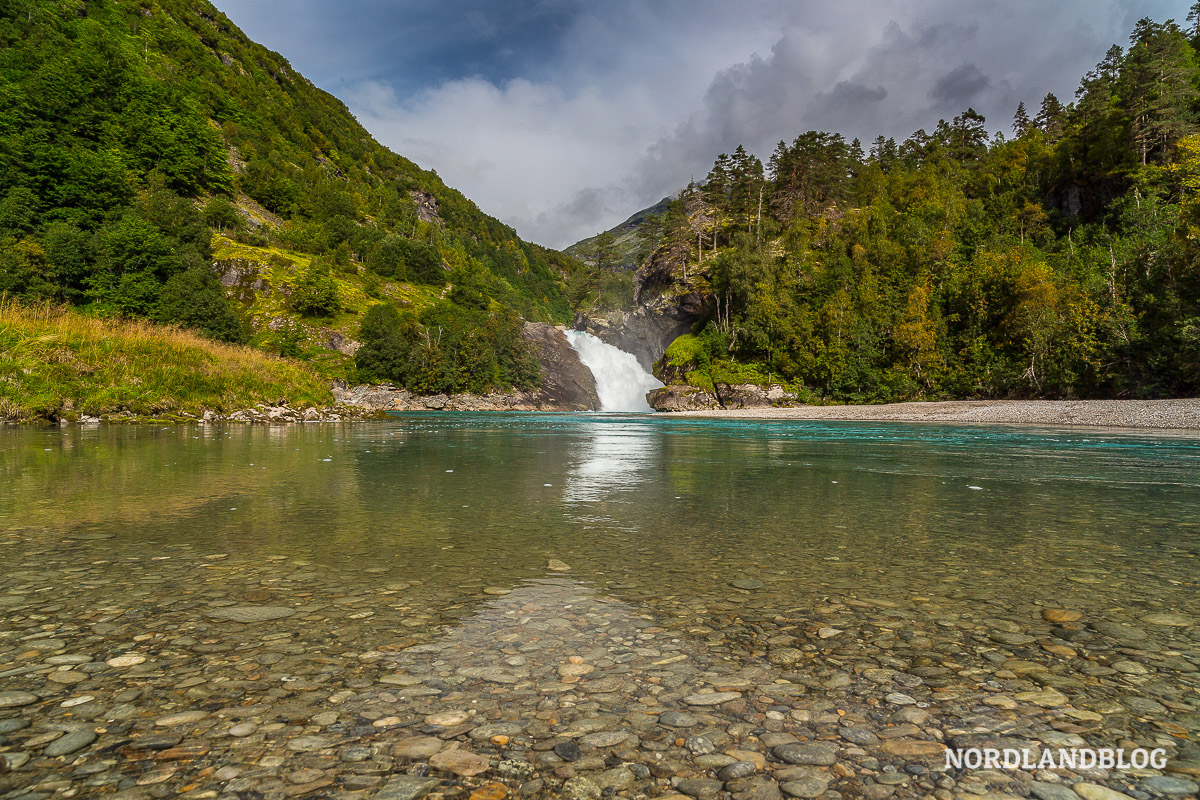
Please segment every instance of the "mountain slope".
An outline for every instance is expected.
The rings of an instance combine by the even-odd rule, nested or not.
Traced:
[[[570,315],[562,280],[580,267],[573,259],[521,240],[511,228],[486,215],[438,177],[378,144],[337,99],[315,87],[278,55],[248,39],[206,0],[17,0],[0,5],[0,290],[24,297],[70,302],[93,314],[143,317],[190,326],[217,337],[313,358],[328,375],[347,375],[353,368],[354,337],[366,308],[383,301],[421,317],[450,296],[449,285],[470,287],[472,313],[455,315],[465,337],[488,349],[488,319],[498,314],[559,321]],[[461,361],[459,352],[425,353],[427,361]],[[228,293],[217,283],[210,266],[216,260]]]
[[[593,267],[599,267],[597,246],[601,246],[600,260],[606,261],[605,266],[615,269],[636,269],[648,253],[648,246],[653,247],[653,242],[648,242],[643,230],[647,223],[665,214],[673,199],[668,196],[652,206],[638,211],[616,226],[591,237],[586,238],[564,249],[563,252]]]

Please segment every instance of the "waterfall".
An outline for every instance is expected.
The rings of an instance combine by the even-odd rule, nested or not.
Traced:
[[[660,388],[663,384],[642,368],[635,356],[606,343],[588,333],[576,331],[567,331],[566,335],[573,348],[578,352],[581,361],[594,375],[602,412],[646,412],[652,410],[644,397],[652,389]]]

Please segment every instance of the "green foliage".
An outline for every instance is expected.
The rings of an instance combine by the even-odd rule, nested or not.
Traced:
[[[355,284],[373,282],[368,294],[426,296],[409,288],[387,289],[386,281],[442,287],[453,269],[482,270],[486,304],[494,300],[529,318],[563,320],[570,314],[561,279],[577,267],[571,259],[528,243],[428,172],[377,144],[340,102],[295,73],[284,58],[250,41],[207,0],[0,3],[0,291],[69,302],[104,314],[174,320],[225,338],[237,337],[232,311],[216,301],[211,282],[196,271],[209,268],[213,231],[254,247],[285,246],[329,267],[282,280],[294,288],[291,306],[302,314],[328,317],[346,309],[343,294],[359,296]],[[202,308],[186,314],[178,294],[185,285],[202,292]],[[273,348],[314,355],[275,333],[258,333]],[[357,277],[364,262],[375,276]]]
[[[382,276],[416,283],[438,285],[444,284],[448,277],[442,265],[442,260],[436,249],[429,245],[394,234],[389,234],[380,240],[373,248],[367,260],[368,268]]]
[[[420,334],[416,318],[411,314],[402,315],[391,304],[378,304],[370,309],[363,317],[359,335],[361,346],[355,355],[358,381],[368,383],[392,382],[398,385],[409,385],[419,369],[417,344]]]
[[[237,210],[236,206],[227,198],[218,196],[211,199],[204,205],[203,217],[206,224],[217,232],[236,231],[242,227],[242,219]]]
[[[371,308],[364,317],[359,333],[360,348],[356,353],[356,379],[366,382],[389,382],[423,393],[483,392],[511,387],[527,389],[537,385],[540,370],[536,359],[521,336],[522,321],[515,315],[505,311],[490,313],[477,307],[444,302],[430,307],[418,317],[408,312],[402,313],[389,304],[380,304]]]
[[[289,305],[291,309],[303,315],[318,316],[331,316],[340,309],[340,297],[337,284],[331,272],[329,265],[317,259],[313,259],[292,284]]]
[[[195,416],[207,409],[227,413],[265,403],[288,402],[296,406],[325,406],[333,403],[327,382],[306,365],[280,359],[252,349],[214,342],[189,332],[140,322],[101,320],[45,303],[25,304],[0,296],[0,419],[52,419],[76,415],[131,411],[136,414],[156,416],[187,412]]]
[[[236,344],[244,344],[247,338],[243,326],[226,299],[221,283],[211,271],[203,269],[193,269],[171,277],[164,286],[153,316],[156,321],[176,325],[193,330],[215,340]]]
[[[831,400],[869,402],[952,397],[1111,397],[1189,395],[1200,391],[1200,177],[1197,94],[1200,76],[1194,47],[1174,24],[1143,20],[1136,26],[1128,53],[1115,46],[1083,81],[1073,106],[1047,94],[1033,120],[1022,105],[1014,118],[1015,140],[988,140],[982,116],[971,110],[899,143],[879,136],[868,152],[835,134],[808,132],[778,146],[763,175],[743,151],[718,157],[704,185],[689,187],[664,215],[646,276],[669,274],[673,283],[658,291],[709,286],[713,295],[710,314],[698,331],[673,343],[658,367],[664,378],[702,384],[725,380],[781,381]],[[571,299],[586,296],[586,286],[572,280]],[[765,197],[761,223],[753,198]]]

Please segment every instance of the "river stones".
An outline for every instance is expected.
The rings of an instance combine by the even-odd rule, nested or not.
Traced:
[[[680,782],[677,786],[678,791],[690,797],[697,798],[697,800],[707,800],[718,797],[724,786],[722,781],[708,778],[692,778]]]
[[[718,776],[721,780],[726,782],[749,776],[757,771],[758,767],[753,762],[747,761],[737,761],[724,767],[719,770]]]
[[[470,718],[470,714],[464,711],[446,711],[428,715],[423,719],[426,724],[442,727],[452,727],[467,722]]]
[[[629,769],[623,766],[619,766],[600,773],[594,779],[594,783],[601,788],[602,793],[613,793],[623,791],[632,787],[635,781],[635,777]]]
[[[470,738],[476,740],[489,740],[495,737],[500,736],[512,737],[522,732],[525,728],[525,724],[517,722],[511,723],[491,723],[479,726],[471,730],[469,734]]]
[[[829,742],[798,742],[778,746],[773,749],[774,754],[780,759],[790,764],[801,765],[830,766],[836,763],[840,749],[836,744]]]
[[[172,727],[180,725],[187,725],[195,723],[205,719],[210,715],[206,712],[197,710],[191,710],[168,715],[155,720],[154,724],[161,727]]]
[[[1106,787],[1096,784],[1087,782],[1081,782],[1073,786],[1075,792],[1084,800],[1133,800],[1130,795],[1110,789]]]
[[[740,578],[730,582],[731,585],[736,588],[749,591],[760,589],[766,586],[764,582],[756,579],[744,578]]]
[[[243,623],[256,623],[277,620],[291,617],[296,613],[296,609],[276,606],[241,605],[223,607],[207,610],[206,615],[212,619],[220,621]]]
[[[586,777],[577,776],[569,779],[562,785],[562,795],[569,800],[599,800],[602,794],[600,787]]]
[[[444,741],[435,737],[410,737],[399,741],[393,749],[394,756],[411,760],[425,760],[439,752],[444,748]]]
[[[671,711],[666,711],[659,716],[658,723],[664,726],[674,728],[690,728],[699,724],[699,720],[694,716],[685,712]]]
[[[1068,787],[1063,785],[1039,781],[1032,781],[1029,785],[1031,794],[1039,800],[1079,800],[1079,796]]]
[[[304,735],[292,739],[287,742],[287,749],[297,752],[310,752],[320,750],[331,746],[333,740],[328,737],[313,735]]]
[[[1089,623],[1092,629],[1110,638],[1125,641],[1139,641],[1147,638],[1147,633],[1142,629],[1123,623],[1117,623],[1104,620],[1097,620]]]
[[[469,777],[483,773],[489,768],[489,760],[481,755],[465,750],[449,750],[438,753],[429,758],[429,764],[436,769],[465,777]]]
[[[1181,614],[1171,613],[1154,613],[1140,617],[1142,622],[1152,625],[1172,627],[1190,627],[1193,623],[1192,618]]]
[[[1060,692],[1052,689],[1047,690],[1018,692],[1013,696],[1018,702],[1029,703],[1040,706],[1044,708],[1057,708],[1065,705],[1069,702],[1069,698]]]
[[[946,750],[946,746],[940,742],[901,738],[885,740],[880,748],[886,753],[904,758],[913,758],[920,759],[934,757],[942,757]]]
[[[559,665],[557,672],[562,677],[579,677],[590,674],[596,668],[592,665],[584,663],[568,663]]]
[[[1178,797],[1200,793],[1200,784],[1194,781],[1172,776],[1163,775],[1148,777],[1139,782],[1139,788],[1152,793]]]
[[[244,738],[254,734],[259,727],[253,722],[242,722],[231,727],[228,731],[228,735],[235,738]]]
[[[570,763],[578,760],[583,757],[582,749],[573,741],[569,740],[557,743],[552,749],[555,754],[564,761]]]
[[[147,659],[143,656],[135,654],[127,654],[115,657],[109,659],[105,662],[109,667],[122,668],[134,666],[144,663]]]
[[[95,732],[88,730],[80,730],[67,733],[47,746],[43,753],[49,757],[67,756],[88,746],[98,738]]]
[[[418,800],[426,795],[439,785],[440,781],[436,778],[416,775],[400,775],[391,777],[385,785],[374,795],[374,800]]]
[[[331,792],[389,799],[445,794],[468,800],[548,797],[663,796],[767,800],[838,793],[845,797],[986,797],[1031,790],[1029,776],[963,774],[947,785],[942,741],[987,746],[1004,741],[1043,750],[1109,742],[1169,742],[1169,774],[1067,775],[1050,800],[1079,799],[1069,780],[1155,798],[1181,797],[1200,774],[1188,737],[1200,730],[1193,689],[1200,641],[1188,619],[1200,619],[1200,600],[1189,595],[1191,556],[1186,547],[1164,544],[1169,553],[1124,549],[1128,573],[1089,572],[1085,588],[1063,578],[1082,565],[1058,537],[1039,537],[1033,549],[1051,548],[1040,572],[982,535],[960,547],[931,529],[909,541],[914,551],[873,552],[852,513],[835,551],[824,541],[716,541],[701,564],[682,546],[667,556],[659,539],[679,536],[666,523],[651,537],[617,534],[605,520],[624,511],[611,504],[586,515],[614,550],[601,552],[565,537],[523,542],[501,530],[487,556],[464,543],[475,512],[450,503],[420,557],[355,541],[364,559],[327,559],[319,541],[300,559],[283,539],[223,555],[198,542],[163,539],[152,549],[120,538],[91,553],[44,536],[0,535],[28,550],[11,571],[0,571],[0,735],[7,781],[96,792],[187,796],[187,787],[224,796],[314,796]],[[56,671],[87,674],[86,689],[46,681]],[[572,570],[541,570],[553,548]],[[84,727],[108,731],[70,753]],[[692,526],[689,501],[672,505]]]
[[[601,731],[582,736],[579,740],[580,746],[593,749],[599,749],[615,747],[638,737],[627,731]]]
[[[820,797],[827,789],[829,782],[828,778],[812,777],[806,777],[782,783],[780,787],[784,794],[790,797],[809,799]]]
[[[683,702],[689,705],[696,706],[713,706],[741,698],[741,692],[726,691],[728,692],[712,692],[693,694],[683,698]]]
[[[458,674],[468,677],[503,684],[515,684],[520,680],[520,676],[504,668],[492,666],[470,666],[458,669]]]
[[[7,753],[0,753],[0,759],[9,770],[18,770],[30,760],[31,754],[27,752],[9,752]]]
[[[0,693],[0,709],[26,706],[35,703],[39,700],[39,696],[30,692],[18,691],[4,691]]]
[[[863,746],[871,746],[879,743],[879,737],[873,732],[865,727],[850,726],[842,728],[839,732],[841,737],[852,743]]]
[[[47,680],[54,683],[65,685],[72,685],[86,681],[89,677],[87,673],[71,670],[60,670],[49,673],[46,677]]]

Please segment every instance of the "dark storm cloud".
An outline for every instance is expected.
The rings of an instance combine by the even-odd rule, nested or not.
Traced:
[[[1013,0],[1003,3],[950,0],[861,0],[852,4],[778,0],[684,0],[584,2],[580,0],[467,0],[447,4],[345,0],[336,7],[312,0],[232,0],[223,7],[249,34],[282,53],[319,85],[337,92],[381,142],[418,161],[535,241],[560,247],[617,222],[706,173],[716,155],[742,144],[765,159],[776,142],[815,128],[871,141],[877,133],[902,138],[972,107],[986,116],[989,130],[1007,130],[1018,101],[1034,107],[1048,91],[1068,100],[1080,78],[1114,42],[1123,44],[1138,17],[1184,19],[1189,0]]]
[[[405,94],[430,85],[481,74],[496,82],[511,78],[554,60],[562,38],[588,6],[584,0],[460,0],[452,3],[430,2],[389,2],[385,0],[348,0],[335,4],[312,0],[218,0],[219,6],[253,38],[283,53],[320,85],[333,89],[367,79],[387,80]]]
[[[953,107],[963,107],[969,104],[990,86],[990,80],[974,63],[960,65],[937,80],[930,92],[931,97],[936,103]]]

